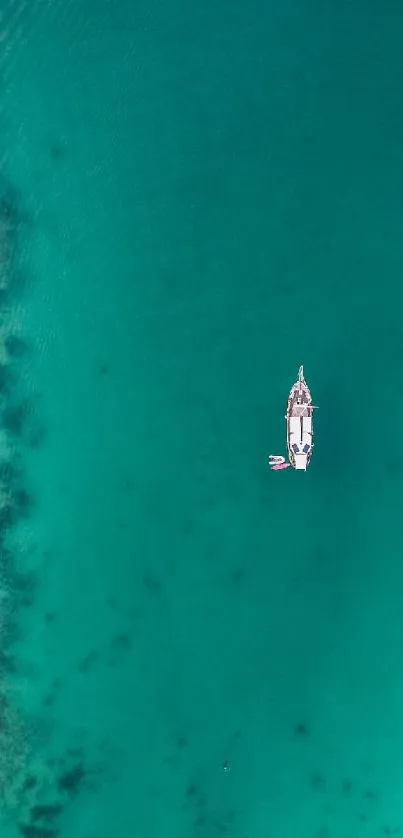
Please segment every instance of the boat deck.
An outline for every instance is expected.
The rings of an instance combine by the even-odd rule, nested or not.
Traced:
[[[292,408],[289,415],[295,417],[308,416],[312,415],[312,409],[310,404],[307,400],[305,403],[301,404],[293,403]]]

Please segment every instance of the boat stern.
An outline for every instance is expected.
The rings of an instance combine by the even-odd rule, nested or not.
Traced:
[[[302,453],[294,454],[294,456],[295,470],[302,470],[306,471],[308,464],[308,458],[306,454]]]

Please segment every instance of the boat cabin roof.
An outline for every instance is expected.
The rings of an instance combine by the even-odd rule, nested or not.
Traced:
[[[308,455],[312,447],[312,417],[302,416],[304,417],[290,417],[289,422],[289,446],[295,455],[302,454]]]

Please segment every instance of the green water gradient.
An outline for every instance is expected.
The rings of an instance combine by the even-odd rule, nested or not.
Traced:
[[[403,399],[403,231],[402,10],[392,3],[247,2],[162,3],[61,0],[3,1],[0,102],[1,148],[4,173],[20,195],[30,220],[21,252],[22,287],[15,299],[15,317],[32,350],[18,381],[44,431],[39,444],[23,450],[24,466],[35,500],[32,515],[8,536],[18,562],[37,579],[32,605],[20,608],[10,684],[18,685],[18,709],[32,724],[31,753],[7,827],[33,838],[47,838],[26,828],[57,830],[67,838],[213,838],[357,838],[396,834],[403,826],[403,592],[401,506],[403,463],[399,418]],[[271,473],[267,466],[268,453],[285,453],[285,400],[301,363],[316,404],[314,457],[307,473]],[[44,814],[34,806],[61,806]]]

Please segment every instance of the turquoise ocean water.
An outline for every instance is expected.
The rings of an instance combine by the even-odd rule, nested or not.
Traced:
[[[396,3],[215,1],[164,4],[157,0],[3,0],[0,11],[0,238],[1,534],[0,760],[1,836],[33,838],[356,838],[403,834],[403,452],[399,419],[403,401],[403,121],[403,16]],[[266,455],[285,452],[285,400],[302,362],[318,409],[314,456],[307,474],[269,472]]]

